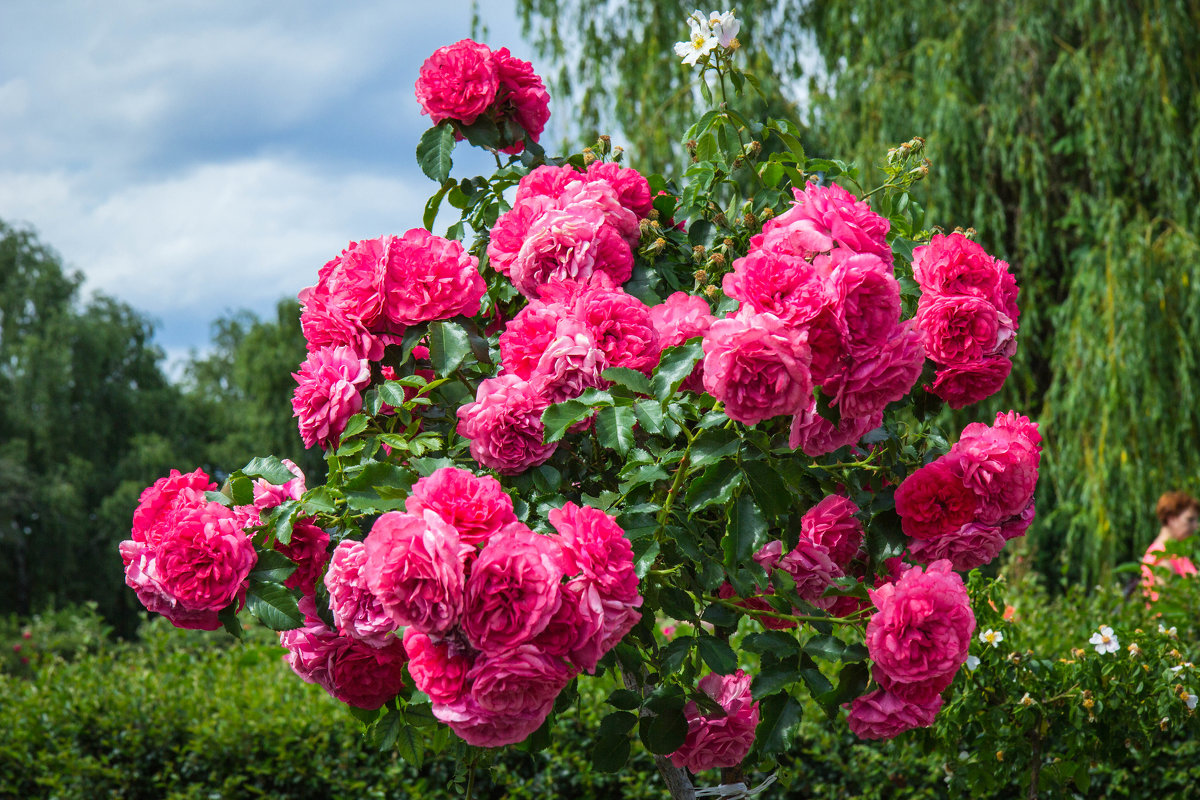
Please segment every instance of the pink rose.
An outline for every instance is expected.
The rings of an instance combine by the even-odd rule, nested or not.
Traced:
[[[978,402],[994,394],[1000,390],[1012,369],[1012,363],[1009,358],[1001,356],[990,356],[977,361],[939,367],[930,391],[945,401],[952,409],[960,409]]]
[[[1010,518],[1002,523],[1000,529],[1006,541],[1010,540],[1017,537],[1024,536],[1026,532],[1034,520],[1036,513],[1035,503],[1032,499],[1028,506],[1018,515]]]
[[[596,345],[604,354],[607,365],[635,369],[649,374],[658,363],[660,352],[658,336],[650,317],[650,308],[636,298],[620,289],[601,287],[590,287],[576,299],[574,310],[577,317],[583,322]]]
[[[704,389],[725,404],[725,412],[730,418],[748,425],[780,415],[797,413],[810,402],[812,387],[809,365],[811,356],[805,337],[772,315],[741,312],[736,316],[715,321],[704,336]]]
[[[491,712],[483,708],[467,693],[454,703],[433,703],[432,713],[437,719],[446,724],[461,738],[470,745],[481,747],[498,747],[521,742],[541,726],[547,714],[507,715]]]
[[[1000,527],[970,522],[951,532],[941,534],[932,538],[915,540],[909,544],[909,552],[913,560],[922,563],[928,563],[942,559],[949,560],[955,570],[966,571],[989,563],[998,555],[1006,540]]]
[[[502,122],[512,120],[533,142],[537,142],[549,118],[549,96],[540,77],[535,73],[530,63],[513,57],[507,48],[501,48],[492,55],[498,71],[499,89],[494,106],[497,115]],[[515,154],[524,151],[524,142],[520,140],[507,147],[502,148],[501,152]]]
[[[592,582],[604,596],[632,602],[638,597],[638,578],[634,572],[632,546],[613,517],[599,510],[588,506],[580,507],[568,501],[562,508],[551,510],[548,515],[549,522],[558,533],[563,555],[563,571],[567,576],[582,575]]]
[[[889,337],[879,350],[858,360],[847,369],[844,380],[836,396],[836,401],[842,413],[858,418],[867,418],[883,411],[887,405],[904,397],[918,380],[925,362],[925,354],[919,335],[910,324],[893,327]]]
[[[1041,447],[1031,441],[1024,427],[1014,428],[1001,423],[992,428],[976,423],[964,429],[963,435],[947,456],[965,485],[974,492],[978,500],[977,519],[985,524],[994,524],[1008,517],[1021,513],[1032,500],[1037,481]]]
[[[867,202],[859,200],[837,184],[824,187],[810,181],[803,190],[793,189],[795,203],[789,210],[766,223],[758,245],[753,239],[751,245],[808,258],[818,256],[839,246],[854,252],[875,254],[889,265],[894,261],[886,237],[891,224],[872,210]],[[814,264],[826,275],[831,269],[828,260],[817,257]]]
[[[920,705],[903,701],[891,693],[881,689],[855,699],[851,704],[847,721],[850,728],[860,739],[891,739],[903,732],[914,728],[931,726],[943,702],[939,694],[934,701],[926,705]]]
[[[726,294],[745,303],[755,312],[772,314],[790,325],[795,326],[813,319],[831,298],[825,281],[809,262],[801,257],[773,251],[753,248],[745,257],[734,260],[733,271],[723,277],[723,289]]]
[[[605,594],[594,580],[582,576],[570,580],[563,588],[563,602],[574,604],[580,627],[577,646],[569,653],[571,661],[580,669],[594,674],[598,661],[635,627],[642,618],[639,608],[643,599],[639,594],[629,601]]]
[[[472,457],[482,466],[494,469],[502,474],[517,474],[548,460],[554,453],[558,443],[543,444],[544,428],[541,419],[542,413],[549,404],[532,383],[514,375],[503,375],[497,378],[484,380],[478,387],[476,401],[461,406],[458,411],[458,433],[471,441],[470,450]]]
[[[795,582],[797,594],[805,601],[818,608],[827,609],[836,601],[837,597],[824,597],[823,593],[837,579],[843,577],[845,573],[831,557],[828,550],[824,546],[801,536],[796,546],[780,560],[778,567],[790,575]]]
[[[842,416],[837,427],[819,414],[813,400],[808,408],[796,414],[790,427],[789,446],[800,450],[809,456],[815,458],[856,442],[864,435],[882,424],[883,417],[882,410],[869,417],[852,417],[848,415]]]
[[[200,469],[184,474],[172,468],[168,476],[158,479],[141,493],[138,506],[133,513],[131,537],[133,541],[157,545],[165,527],[169,527],[172,516],[181,505],[196,505],[203,502],[204,492],[217,490],[218,486]]]
[[[629,245],[614,227],[606,223],[603,211],[596,206],[579,204],[565,210],[549,210],[534,221],[510,269],[510,277],[518,290],[528,298],[538,298],[544,285],[552,282],[569,280],[604,285],[617,286],[630,278],[634,258]]]
[[[446,119],[453,119],[471,125],[495,100],[500,83],[498,66],[487,46],[465,38],[457,43],[436,49],[422,64],[415,87],[415,92],[423,114],[428,115],[436,125]]]
[[[845,323],[831,303],[827,304],[818,311],[814,317],[797,326],[798,330],[806,332],[812,356],[811,371],[813,383],[822,387],[826,394],[835,395],[844,379],[850,360],[847,350],[848,342],[844,331]]]
[[[669,756],[673,765],[696,772],[717,768],[734,767],[741,763],[753,745],[759,717],[758,703],[751,700],[751,677],[740,669],[731,675],[723,676],[714,673],[707,675],[699,681],[698,688],[722,707],[724,714],[711,713],[702,714],[694,701],[689,701],[684,710],[688,723],[688,733],[684,744]]]
[[[405,505],[409,514],[420,515],[425,508],[434,511],[446,522],[455,528],[462,542],[472,546],[479,546],[506,526],[517,521],[513,508],[512,500],[497,480],[489,476],[477,476],[465,470],[453,467],[444,467],[415,483]]]
[[[310,352],[326,347],[346,346],[361,358],[377,361],[383,358],[388,339],[370,332],[362,320],[352,313],[332,304],[330,297],[311,293],[307,298],[300,316],[301,328]]]
[[[223,626],[217,611],[188,609],[164,590],[158,579],[155,549],[141,541],[126,540],[119,544],[119,551],[124,565],[127,585],[134,590],[139,600],[148,611],[164,616],[174,627],[201,630],[218,630]],[[244,599],[244,591],[238,594],[239,610]]]
[[[319,270],[317,285],[300,290],[299,299],[305,308],[336,310],[345,319],[359,321],[368,331],[376,332],[384,307],[384,280],[387,252],[383,239],[379,238],[351,243],[341,254],[328,262]]]
[[[556,201],[556,206],[561,209],[571,211],[585,207],[599,210],[603,217],[605,224],[609,226],[632,248],[636,248],[641,238],[641,230],[637,215],[623,204],[614,187],[605,180],[589,180],[585,177],[583,182],[567,184]]]
[[[458,241],[439,237],[422,228],[408,230],[403,236],[384,236],[387,252],[385,313],[394,326],[401,328],[427,321],[451,318],[458,315],[473,316],[479,313],[481,299],[486,292],[486,285],[478,270],[478,259],[467,252]]]
[[[297,569],[283,582],[287,588],[297,588],[306,594],[312,594],[317,580],[321,577],[329,558],[327,550],[330,540],[329,534],[315,524],[308,518],[302,518],[294,522],[290,541],[287,545],[276,541],[274,549],[297,565]]]
[[[323,348],[309,354],[298,372],[291,375],[298,382],[292,402],[294,414],[298,419],[301,436],[307,449],[319,443],[324,450],[336,446],[349,418],[362,408],[362,392],[370,382],[370,371],[366,360],[361,358],[351,349],[344,347]]]
[[[471,662],[465,642],[460,643],[456,637],[452,636],[444,640],[436,641],[410,627],[404,633],[403,642],[408,658],[408,668],[417,689],[425,693],[436,704],[449,704],[457,702],[464,694],[467,675]]]
[[[1007,310],[1008,289],[1002,285],[1002,275],[1008,274],[1008,265],[987,254],[979,244],[958,233],[947,235],[935,234],[928,244],[915,248],[913,252],[913,267],[914,277],[923,293],[980,297],[1002,310]]]
[[[501,362],[506,372],[527,380],[531,379],[542,356],[551,342],[555,339],[559,323],[568,318],[569,309],[560,303],[547,303],[535,300],[526,305],[507,325],[499,337]]]
[[[663,303],[649,308],[650,320],[658,336],[659,345],[661,349],[682,344],[688,340],[697,336],[703,336],[715,320],[708,303],[703,298],[680,291],[672,294]],[[681,390],[699,393],[703,391],[703,365],[699,362],[681,386]]]
[[[924,569],[915,566],[903,574],[898,581],[868,592],[877,609],[867,625],[866,646],[876,667],[895,683],[919,683],[957,671],[966,658],[975,621],[961,577],[955,573],[949,561],[939,560]]]
[[[584,180],[589,183],[603,182],[612,187],[620,201],[621,205],[633,212],[638,218],[646,218],[653,207],[648,181],[635,169],[622,167],[616,163],[596,161],[588,166]]]
[[[838,249],[833,260],[835,266],[830,276],[830,281],[835,307],[845,322],[849,348],[853,352],[864,350],[871,352],[884,344],[899,323],[901,311],[899,284],[893,274],[891,258],[885,261],[874,253],[858,253]]]
[[[542,197],[557,200],[570,185],[584,181],[584,176],[570,164],[560,166],[544,165],[536,168],[527,175],[520,179],[514,198],[514,209],[523,202],[533,197]]]
[[[945,365],[979,361],[985,356],[995,353],[1001,344],[1001,320],[994,306],[986,300],[971,296],[957,296],[923,295],[915,319],[930,358],[938,364]]]
[[[486,654],[495,654],[529,641],[546,627],[560,602],[560,586],[563,575],[563,550],[554,538],[533,533],[522,526],[511,526],[490,539],[472,565],[466,588],[463,628],[472,646]]]
[[[396,629],[396,624],[387,613],[378,599],[370,591],[363,571],[366,564],[367,556],[364,544],[353,540],[344,540],[335,548],[323,580],[330,597],[330,609],[335,623],[339,632],[377,648],[388,646],[396,639],[392,634]]]
[[[366,562],[362,570],[366,577],[368,587],[397,626],[412,626],[423,633],[442,634],[458,624],[464,605],[464,558],[471,548],[461,543],[457,531],[434,512],[426,510],[420,515],[390,511],[377,519],[365,540]]]
[[[553,196],[532,193],[522,199],[520,185],[525,185],[526,180],[542,170],[557,170],[558,168],[542,166],[521,181],[513,207],[498,218],[491,231],[487,252],[489,265],[512,280],[512,267],[532,226],[546,211],[556,207]],[[555,175],[564,174],[555,171]]]
[[[964,484],[948,459],[940,458],[920,468],[902,482],[895,492],[896,511],[901,517],[902,529],[906,535],[918,540],[931,539],[952,532],[974,519],[978,503],[974,492]]]
[[[306,489],[305,477],[302,471],[294,462],[286,458],[281,461],[295,477],[291,480],[281,485],[272,484],[264,479],[255,480],[253,489],[254,505],[258,510],[263,511],[276,507],[289,500],[300,501]]]
[[[505,716],[539,716],[544,719],[552,708],[556,697],[573,677],[573,672],[562,659],[546,655],[533,645],[525,644],[491,655],[483,655],[476,662],[467,676],[473,698],[478,705],[489,712]]]
[[[863,542],[864,534],[861,524],[855,515],[860,511],[857,505],[849,499],[836,495],[828,495],[806,512],[801,519],[801,536],[825,548],[835,564],[844,569],[857,554]]]
[[[583,322],[574,318],[566,318],[559,323],[555,336],[547,345],[529,379],[538,393],[550,404],[576,398],[587,389],[606,386],[607,382],[600,374],[611,365]]]
[[[247,577],[257,562],[257,556],[249,539],[238,524],[232,511],[216,502],[200,502],[179,510],[170,529],[165,531],[154,549],[154,556],[157,573],[155,577],[164,593],[189,610],[218,612],[230,604],[245,590]]]

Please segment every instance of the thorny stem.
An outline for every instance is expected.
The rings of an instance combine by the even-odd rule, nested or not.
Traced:
[[[842,617],[807,615],[792,615],[771,611],[745,608],[732,600],[716,597],[705,597],[708,602],[725,606],[746,616],[759,617],[766,617],[794,622],[824,622],[848,625],[857,624],[863,612],[858,612]]]

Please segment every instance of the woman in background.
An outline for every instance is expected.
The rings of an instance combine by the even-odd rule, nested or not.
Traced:
[[[1164,554],[1167,542],[1180,542],[1194,535],[1200,525],[1200,503],[1193,497],[1185,492],[1175,491],[1163,494],[1159,499],[1156,510],[1161,526],[1160,531],[1143,556],[1141,568],[1143,591],[1151,602],[1158,600],[1158,593],[1154,591],[1155,585],[1163,581],[1155,575],[1156,571],[1161,575],[1164,570],[1153,568],[1167,566],[1173,574],[1181,576],[1195,575],[1198,571],[1192,561],[1185,556]]]

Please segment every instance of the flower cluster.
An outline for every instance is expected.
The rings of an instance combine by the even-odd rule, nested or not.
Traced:
[[[640,598],[630,545],[613,518],[593,508],[567,504],[548,515],[557,535],[537,535],[514,517],[511,501],[495,480],[448,466],[417,482],[403,512],[387,512],[375,522],[351,568],[326,574],[338,626],[352,636],[373,641],[386,626],[385,615],[395,629],[405,627],[403,642],[413,683],[433,700],[433,714],[471,744],[493,747],[523,740],[543,723],[560,691],[579,671],[594,671],[597,661],[640,620]]]
[[[362,393],[371,380],[369,363],[382,359],[387,345],[397,343],[407,327],[418,323],[478,313],[487,287],[478,271],[478,259],[467,252],[459,242],[434,235],[423,229],[413,229],[400,236],[385,236],[352,244],[320,269],[317,284],[298,293],[302,306],[301,323],[310,354],[294,376],[298,385],[293,398],[293,408],[306,448],[318,444],[327,449],[336,445],[348,419],[362,408]]]
[[[997,392],[1011,371],[1011,356],[1015,353],[1019,313],[1016,301],[1018,289],[1007,263],[989,256],[980,245],[958,233],[949,235],[935,234],[930,243],[913,250],[913,274],[922,291],[915,320],[928,356],[939,366],[931,391],[957,409],[975,403]]]
[[[330,542],[329,534],[310,517],[301,515],[293,522],[291,535],[287,543],[275,540],[274,549],[296,564],[296,569],[284,582],[285,587],[311,595],[329,560],[328,546]],[[253,504],[246,506],[235,506],[233,510],[240,527],[248,533],[262,524],[261,514],[288,500],[300,500],[306,488],[305,476],[298,466],[285,458],[282,462],[296,477],[282,485],[273,485],[262,479],[255,481]]]
[[[207,630],[220,629],[219,612],[234,603],[243,604],[248,576],[258,558],[233,510],[206,498],[204,493],[217,488],[200,469],[186,475],[174,470],[142,492],[133,519],[131,539],[120,543],[119,550],[125,567],[126,581],[149,611],[166,616],[176,627]]]
[[[724,293],[742,302],[738,312],[713,323],[704,337],[704,388],[724,404],[727,415],[748,425],[780,415],[793,415],[790,445],[814,457],[854,442],[881,423],[884,407],[907,394],[920,375],[925,355],[917,330],[909,323],[901,323],[900,287],[893,273],[893,257],[886,238],[890,223],[841,187],[812,184],[795,191],[795,203],[787,212],[769,221],[751,241],[748,255],[733,262],[733,271],[724,277]],[[839,417],[837,425],[818,412],[814,388],[819,388]]]
[[[686,742],[668,756],[674,765],[696,772],[716,768],[734,767],[741,763],[753,745],[759,718],[759,704],[751,699],[751,677],[740,669],[730,675],[708,674],[698,682],[698,689],[720,706],[721,712],[701,713],[695,701],[689,701],[684,710],[688,723]]]
[[[423,62],[414,89],[423,114],[429,115],[435,124],[450,119],[469,126],[484,117],[495,123],[506,145],[500,152],[515,154],[523,151],[525,137],[536,143],[549,118],[549,96],[540,77],[534,72],[531,63],[513,57],[506,47],[493,52],[484,44],[465,39],[453,44],[439,48]]]
[[[728,50],[733,50],[739,46],[736,37],[741,27],[740,21],[736,19],[733,11],[713,12],[706,16],[697,10],[688,16],[689,36],[687,41],[675,43],[674,50],[677,56],[681,58],[684,64],[694,66],[718,47]]]
[[[960,571],[990,563],[1009,539],[1024,535],[1035,515],[1034,496],[1040,459],[1041,439],[1037,424],[1014,412],[999,413],[992,427],[976,422],[965,427],[959,440],[947,454],[917,470],[902,482],[895,493],[896,509],[901,518],[904,533],[910,537],[909,555],[921,563],[947,558]]]
[[[867,625],[866,644],[874,666],[873,676],[879,688],[852,701],[848,721],[851,728],[860,738],[891,738],[904,730],[930,725],[942,704],[941,692],[949,686],[958,670],[966,661],[975,621],[962,579],[954,571],[949,561],[939,559],[927,568],[912,567],[894,582],[868,592],[877,610]]]

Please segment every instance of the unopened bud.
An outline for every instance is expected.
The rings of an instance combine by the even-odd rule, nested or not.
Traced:
[[[728,222],[727,218],[723,212],[719,211],[713,216],[713,221],[718,225],[723,226],[721,227],[727,226]]]
[[[699,269],[694,272],[693,276],[697,283],[702,284],[706,282],[708,278],[708,273],[703,269]]]
[[[657,209],[651,208],[647,215],[647,219],[656,221],[661,217]]]
[[[758,157],[762,150],[762,143],[756,140],[751,142],[747,147],[747,155],[753,159]]]
[[[1004,751],[999,749],[996,753],[996,758],[997,760],[1002,762],[1004,759]]]
[[[771,208],[764,208],[760,213],[760,217],[764,221],[774,218],[775,212]]]
[[[757,224],[757,220],[754,214],[748,211],[743,216],[743,223],[748,227],[752,227]]]
[[[698,143],[696,140],[689,140],[685,143],[685,147],[689,155],[694,159],[696,158]]]
[[[597,160],[599,158],[591,147],[586,147],[582,152],[583,158],[585,165],[589,165]]]
[[[622,160],[624,151],[622,147],[617,146],[612,149],[612,160],[614,163],[618,163]]]
[[[732,169],[737,169],[745,164],[745,158],[741,155],[739,155],[734,158],[732,165]]]
[[[722,242],[723,246],[728,250],[734,248],[734,243],[731,238],[725,237]]]
[[[650,235],[652,231],[650,220],[646,219],[639,220],[639,231],[640,235],[639,238],[644,238]]]
[[[694,260],[698,262],[703,260],[706,255],[706,248],[702,245],[697,245],[693,247],[693,256]]]
[[[726,259],[724,255],[720,253],[713,253],[708,262],[718,269],[724,267],[726,263]]]
[[[648,255],[653,255],[662,252],[665,248],[666,244],[665,239],[658,237],[651,243],[644,248],[644,252]]]
[[[611,150],[611,137],[607,135],[599,135],[596,149],[602,154],[608,154]]]
[[[717,286],[711,284],[704,287],[703,292],[708,298],[712,299],[716,297],[719,292],[719,290]]]

